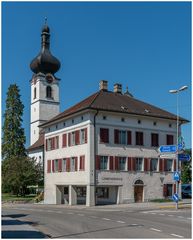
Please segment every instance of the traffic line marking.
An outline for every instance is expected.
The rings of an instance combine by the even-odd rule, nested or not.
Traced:
[[[123,221],[116,221],[119,223],[126,223]]]
[[[185,238],[183,236],[175,234],[170,234],[170,235],[181,238]]]
[[[69,214],[71,215],[75,213],[70,212],[66,213]]]
[[[153,212],[154,213],[149,213],[151,214],[155,214],[153,215],[157,214]]]
[[[101,218],[104,220],[110,221],[109,220],[111,219],[105,218]]]
[[[99,217],[93,216],[89,216],[92,218],[97,218]]]
[[[193,219],[191,218],[186,218],[189,219]]]
[[[86,216],[83,214],[76,214],[79,216]]]
[[[161,232],[161,230],[153,228],[149,228],[154,231]]]
[[[178,216],[178,218],[185,218],[182,216]]]
[[[168,215],[169,217],[173,217],[175,215]]]
[[[164,214],[160,214],[158,215],[165,216],[165,214]]]

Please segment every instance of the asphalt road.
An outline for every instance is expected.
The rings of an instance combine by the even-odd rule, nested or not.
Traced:
[[[9,205],[1,207],[3,216],[14,217],[21,221],[28,222],[35,228],[43,233],[48,237],[53,238],[176,238],[191,238],[191,209],[180,209],[176,211],[175,209],[154,209],[156,210],[148,209],[143,209],[115,208],[86,208],[82,206],[76,207],[67,207],[59,205],[43,205],[22,204],[18,205]]]

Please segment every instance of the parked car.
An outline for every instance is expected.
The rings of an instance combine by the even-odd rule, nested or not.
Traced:
[[[182,198],[191,198],[192,196],[192,188],[191,184],[182,184],[181,187]]]

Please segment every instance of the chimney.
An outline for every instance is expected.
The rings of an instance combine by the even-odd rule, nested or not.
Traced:
[[[108,91],[108,81],[104,80],[101,80],[99,84],[99,90],[106,91]]]
[[[114,91],[115,93],[119,93],[122,94],[122,84],[120,84],[116,83],[115,85],[114,83]]]

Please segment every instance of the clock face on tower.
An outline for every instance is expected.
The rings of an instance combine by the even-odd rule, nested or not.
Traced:
[[[52,74],[49,73],[45,75],[47,76],[45,77],[47,82],[50,83],[52,83],[54,80],[54,78]]]

